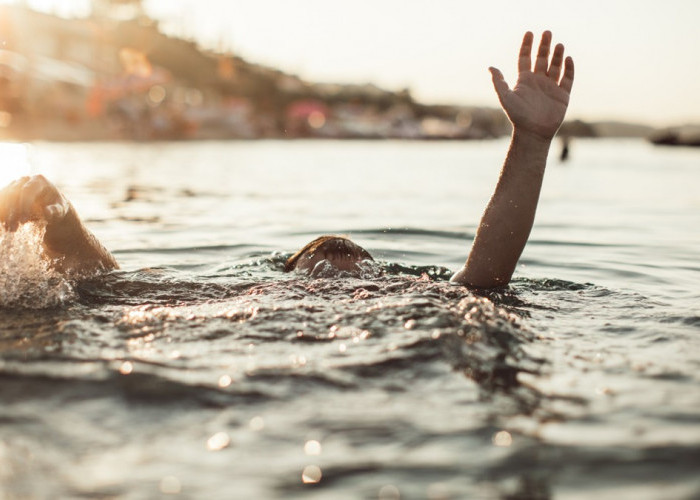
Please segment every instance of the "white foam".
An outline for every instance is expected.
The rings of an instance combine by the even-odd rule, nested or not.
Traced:
[[[42,253],[42,244],[44,229],[34,224],[24,224],[14,232],[6,231],[0,227],[0,307],[11,308],[24,308],[39,309],[60,306],[74,298],[74,290],[70,282],[63,276],[52,269],[48,260]]]

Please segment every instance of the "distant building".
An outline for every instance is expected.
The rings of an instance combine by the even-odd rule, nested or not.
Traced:
[[[24,5],[0,6],[0,94],[0,138],[41,139],[168,139],[207,138],[211,139],[283,137],[447,139],[471,139],[495,137],[508,132],[508,121],[500,110],[416,103],[407,88],[396,92],[382,89],[373,84],[317,84],[277,69],[251,63],[235,54],[204,51],[195,42],[162,34],[157,23],[145,15],[141,0],[92,0],[89,17],[68,19],[34,11]]]

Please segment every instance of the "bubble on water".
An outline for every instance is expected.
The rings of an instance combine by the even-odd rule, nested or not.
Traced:
[[[0,307],[39,309],[60,306],[74,299],[75,293],[71,283],[63,276],[51,268],[49,261],[42,253],[42,245],[44,228],[38,227],[34,224],[23,224],[14,232],[6,231],[0,227]]]

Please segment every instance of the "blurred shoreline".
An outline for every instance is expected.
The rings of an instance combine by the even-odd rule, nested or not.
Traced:
[[[0,140],[90,141],[95,140],[206,140],[290,138],[449,140],[477,140],[510,135],[510,124],[501,109],[487,107],[425,104],[414,100],[409,89],[390,91],[372,85],[315,83],[278,70],[253,63],[233,53],[202,50],[192,41],[162,34],[157,22],[146,16],[136,1],[130,15],[115,17],[107,2],[96,2],[90,17],[67,19],[38,12],[21,5],[0,5],[0,32],[5,34],[0,55]],[[566,122],[558,134],[565,140],[574,137],[615,137],[666,138],[664,144],[671,144],[672,130],[658,131],[646,125],[611,122],[586,123],[576,120]],[[679,144],[686,142],[680,134]]]

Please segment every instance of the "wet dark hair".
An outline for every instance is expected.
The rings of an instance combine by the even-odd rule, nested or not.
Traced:
[[[363,248],[344,236],[332,235],[324,235],[317,238],[306,245],[289,258],[285,264],[284,271],[289,272],[295,269],[300,258],[308,254],[314,254],[322,251],[328,259],[339,258],[351,258],[357,261],[368,260],[373,260],[372,256]]]

